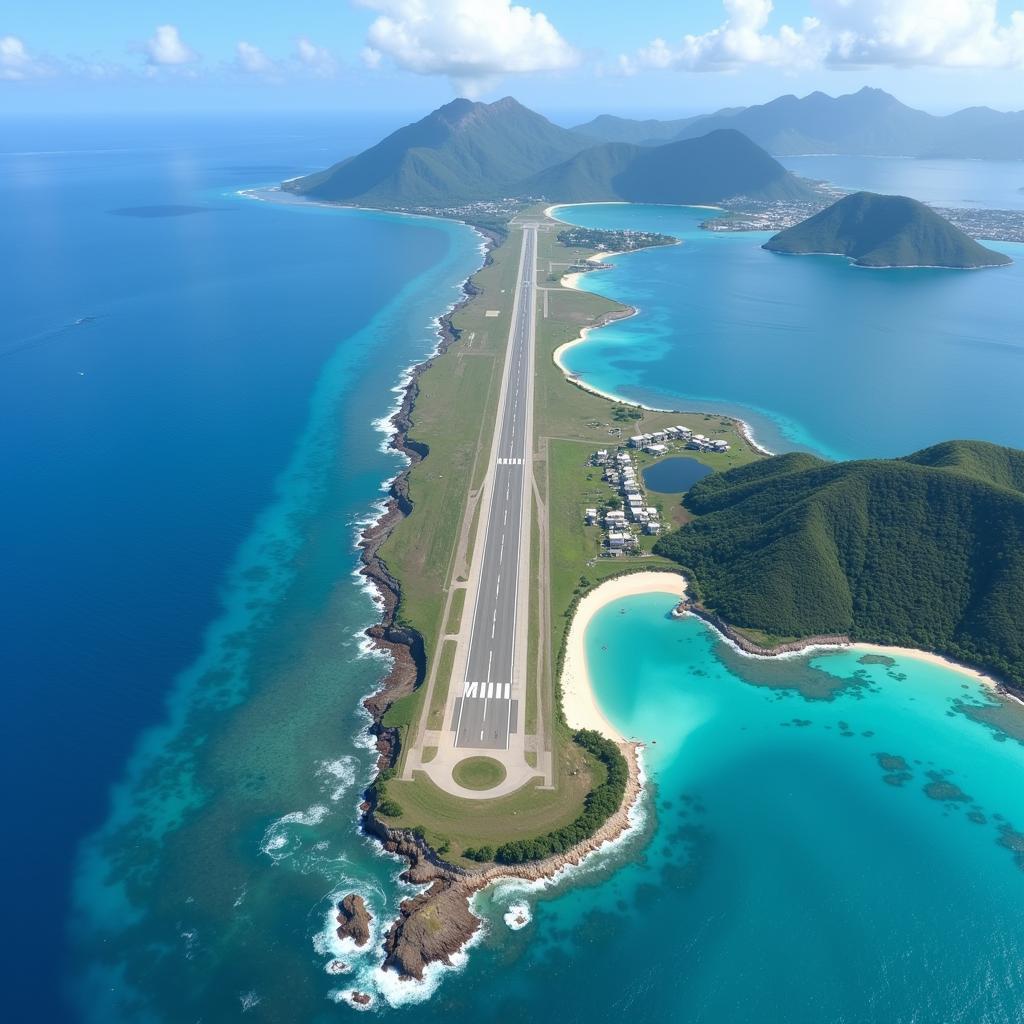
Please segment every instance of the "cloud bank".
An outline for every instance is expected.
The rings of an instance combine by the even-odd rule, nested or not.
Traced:
[[[699,35],[684,35],[676,44],[659,37],[635,54],[620,57],[620,68],[629,74],[644,68],[671,68],[693,71],[728,71],[755,64],[792,69],[865,66],[1024,69],[1024,10],[1013,10],[1004,21],[999,18],[998,0],[812,0],[807,15],[796,25],[769,26],[774,9],[772,0],[723,0],[725,18],[719,26]]]
[[[458,91],[473,97],[506,75],[565,69],[578,63],[578,56],[544,14],[503,0],[359,0],[365,6],[380,13],[369,28],[363,60],[371,69],[383,65],[385,58],[402,70],[424,75],[440,75],[449,78]]]
[[[23,81],[34,78],[46,77],[55,73],[56,69],[52,63],[30,53],[22,38],[12,35],[0,36],[0,81]]]

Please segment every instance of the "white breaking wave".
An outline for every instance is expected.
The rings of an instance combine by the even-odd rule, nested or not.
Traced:
[[[320,762],[317,767],[316,774],[323,784],[325,789],[329,789],[331,801],[337,801],[356,783],[356,774],[359,764],[356,758],[349,754],[333,760]]]
[[[507,927],[514,931],[520,930],[530,923],[532,919],[532,915],[530,905],[524,901],[518,901],[509,905],[507,912],[504,915],[503,919]]]
[[[328,993],[328,997],[338,1004],[343,1003],[347,1005],[351,1008],[358,1011],[367,1011],[373,1008],[374,1001],[372,994],[353,988],[341,990],[333,990]],[[370,1001],[366,1003],[355,1002],[352,997],[357,994],[366,995],[370,996]]]
[[[275,861],[279,861],[294,854],[302,845],[301,839],[290,826],[297,825],[308,827],[319,825],[329,813],[329,806],[316,804],[305,810],[292,812],[281,817],[268,826],[260,843],[260,851]]]

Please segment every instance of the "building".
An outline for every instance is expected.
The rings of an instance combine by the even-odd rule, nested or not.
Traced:
[[[658,456],[666,454],[668,450],[667,446],[661,443],[653,443],[645,445],[644,450],[650,454]]]
[[[595,525],[597,521],[598,513],[596,508],[587,508],[585,511],[585,520],[587,525]]]

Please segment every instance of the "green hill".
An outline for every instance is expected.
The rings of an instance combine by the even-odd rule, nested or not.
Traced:
[[[955,442],[935,446],[901,459],[829,463],[806,454],[786,454],[702,480],[691,489],[684,503],[698,517],[685,527],[660,539],[655,549],[692,572],[700,601],[731,624],[784,638],[843,633],[860,640],[930,649],[991,671],[1019,687],[1024,687],[1024,630],[1020,627],[1024,600],[1024,452],[980,442]]]
[[[284,184],[285,189],[313,198],[341,202],[363,202],[369,205],[441,205],[515,194],[515,184],[583,149],[595,141],[555,125],[508,97],[488,105],[459,98],[436,110],[418,122],[403,127],[369,149],[325,170]]]
[[[737,131],[722,129],[692,140],[654,146],[608,143],[583,150],[566,161],[540,173],[523,183],[523,193],[558,201],[585,201],[618,200],[641,203],[706,204],[741,195],[754,198],[795,200],[811,198],[811,190],[754,143]]]
[[[773,236],[763,247],[771,251],[792,254],[829,254],[846,256],[860,267],[921,267],[976,268],[1004,265],[1011,262],[1010,258],[981,245],[924,204],[906,197],[859,192],[845,197],[804,221]]]

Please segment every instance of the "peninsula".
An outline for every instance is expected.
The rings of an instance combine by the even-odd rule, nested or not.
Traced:
[[[841,199],[815,215],[773,236],[762,248],[775,252],[790,254],[821,254],[846,256],[855,266],[875,268],[902,268],[921,267],[972,269],[1005,265],[1012,262],[1009,257],[983,246],[924,204],[906,197],[857,192]]]
[[[362,536],[364,571],[380,588],[383,620],[367,634],[395,660],[379,691],[366,699],[379,754],[378,773],[362,804],[363,829],[409,863],[404,878],[428,888],[402,904],[397,920],[382,926],[385,969],[416,978],[433,962],[448,963],[479,926],[469,901],[476,891],[499,878],[548,879],[627,830],[642,788],[638,744],[615,733],[587,699],[578,642],[567,642],[577,611],[585,623],[605,582],[637,572],[636,584],[679,596],[690,578],[693,606],[725,630],[741,629],[771,654],[818,633],[910,642],[998,670],[1020,655],[1005,639],[1007,595],[997,586],[965,596],[956,621],[911,617],[923,583],[838,575],[857,554],[836,551],[850,529],[825,542],[809,573],[799,557],[821,529],[793,534],[790,549],[779,549],[779,532],[758,532],[759,516],[779,507],[781,528],[806,523],[798,494],[773,489],[797,479],[812,492],[823,475],[851,476],[838,501],[853,501],[857,482],[874,475],[857,463],[834,466],[801,455],[766,459],[741,421],[708,412],[651,410],[595,393],[563,371],[558,354],[593,328],[636,311],[572,286],[576,274],[626,250],[674,242],[661,234],[574,229],[552,218],[548,202],[596,199],[691,203],[753,195],[799,199],[808,187],[742,134],[729,129],[655,146],[600,142],[554,125],[508,98],[491,104],[456,100],[354,157],[282,186],[308,200],[456,217],[487,229],[485,266],[466,283],[464,301],[442,318],[437,354],[411,373],[390,441],[411,463],[393,482],[387,510]],[[905,459],[904,473],[932,474],[907,536],[882,538],[896,551],[926,555],[948,507],[930,505],[932,492],[949,491],[951,505],[979,494],[993,516],[1024,500],[1014,470],[977,451],[970,470]],[[683,494],[646,491],[642,474],[655,462],[684,453],[712,474]],[[734,520],[717,519],[709,504],[722,486],[751,500]],[[765,610],[799,578],[822,600],[807,607],[796,595],[770,619]],[[972,538],[958,535],[944,565],[945,582],[963,570]],[[337,910],[342,927],[362,926],[355,905]],[[873,621],[859,613],[862,586],[871,594]],[[895,513],[869,502],[880,529]],[[741,546],[748,562],[764,565],[759,575],[744,577]],[[989,631],[976,628],[982,607],[992,612]],[[872,627],[893,613],[890,632]]]

